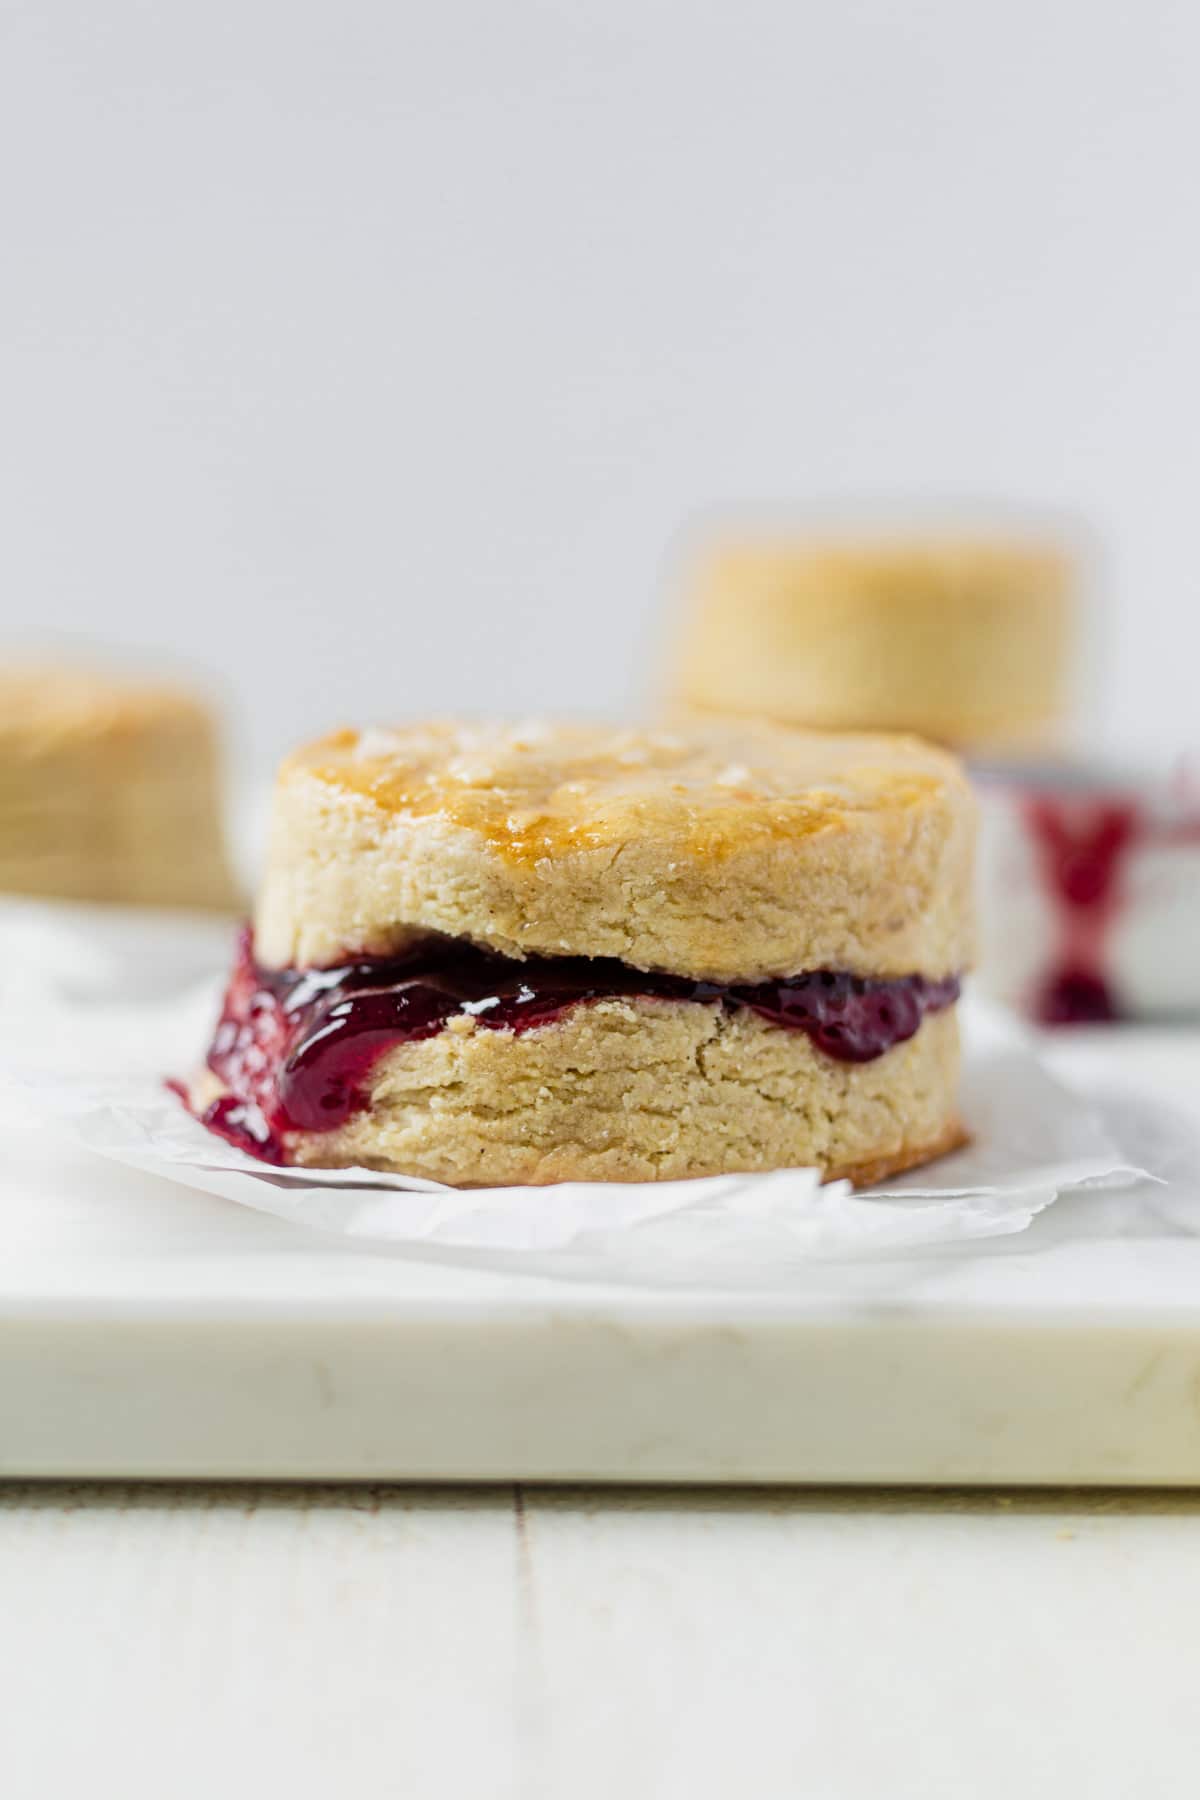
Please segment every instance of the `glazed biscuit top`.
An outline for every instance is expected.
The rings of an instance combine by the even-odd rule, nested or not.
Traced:
[[[280,772],[268,868],[257,919],[258,952],[268,963],[331,963],[359,952],[389,952],[430,931],[465,937],[509,954],[617,956],[637,966],[714,979],[754,979],[824,966],[881,974],[957,974],[969,959],[972,801],[957,760],[914,739],[721,726],[650,732],[548,724],[472,725],[438,722],[401,729],[335,733],[289,758]]]
[[[615,731],[543,724],[490,728],[438,723],[402,731],[340,732],[301,752],[290,764],[332,787],[369,800],[381,813],[442,821],[473,831],[491,851],[517,863],[635,841],[652,841],[668,852],[717,861],[752,844],[778,842],[928,802],[957,774],[949,758],[908,738],[842,737],[814,733],[708,729],[698,732]]]

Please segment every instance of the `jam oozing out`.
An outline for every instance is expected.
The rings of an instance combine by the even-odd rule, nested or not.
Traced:
[[[885,980],[821,971],[750,985],[728,985],[633,969],[614,959],[534,958],[519,962],[452,939],[429,942],[398,958],[366,958],[325,969],[267,969],[256,963],[249,930],[243,936],[207,1064],[229,1090],[202,1114],[208,1127],[266,1161],[284,1162],[284,1134],[291,1130],[318,1132],[338,1127],[367,1103],[366,1084],[373,1065],[389,1049],[436,1035],[456,1014],[472,1017],[480,1028],[522,1032],[553,1022],[579,1003],[618,997],[747,1007],[777,1026],[804,1031],[822,1051],[844,1062],[868,1062],[915,1034],[925,1013],[946,1008],[959,997],[956,978],[934,981],[917,976]]]

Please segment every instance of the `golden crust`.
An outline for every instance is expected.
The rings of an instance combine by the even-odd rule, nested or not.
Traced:
[[[556,1023],[522,1034],[481,1029],[472,1022],[389,1052],[375,1068],[368,1107],[332,1133],[292,1133],[287,1141],[291,1161],[312,1167],[369,1166],[462,1186],[547,1185],[568,1181],[652,1181],[816,1165],[827,1179],[846,1177],[864,1185],[929,1160],[964,1141],[957,1115],[958,1037],[954,1009],[928,1016],[914,1037],[869,1063],[841,1063],[815,1048],[803,1033],[774,1027],[751,1013],[702,1004],[617,1000],[581,1004]],[[211,1084],[198,1099],[214,1098]]]
[[[1073,600],[1073,567],[1058,548],[1046,544],[945,539],[932,541],[760,542],[716,547],[699,563],[689,591],[674,680],[674,693],[686,705],[709,711],[745,714],[809,728],[914,730],[941,742],[976,748],[1030,747],[1051,735],[1064,707]]]
[[[339,732],[286,761],[280,773],[267,871],[256,920],[258,955],[270,964],[332,962],[359,951],[387,952],[429,931],[467,938],[512,956],[564,954],[617,957],[633,965],[717,980],[754,980],[823,966],[881,975],[957,973],[971,961],[974,806],[960,764],[946,753],[907,738],[834,736],[731,724],[656,733],[567,726],[466,726],[443,723],[372,733]]]
[[[970,1143],[971,1135],[959,1119],[954,1118],[937,1134],[923,1143],[910,1142],[893,1152],[843,1166],[830,1168],[823,1176],[824,1181],[848,1180],[856,1187],[874,1186],[891,1178],[923,1166]]]

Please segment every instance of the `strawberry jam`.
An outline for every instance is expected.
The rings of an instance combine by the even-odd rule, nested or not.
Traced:
[[[398,958],[363,958],[328,968],[267,969],[255,961],[251,933],[246,929],[207,1062],[228,1091],[205,1111],[204,1124],[263,1161],[284,1162],[286,1132],[333,1130],[366,1105],[369,1074],[378,1058],[399,1045],[433,1037],[455,1015],[471,1016],[480,1028],[520,1033],[551,1024],[577,1004],[615,998],[686,1002],[752,1010],[777,1027],[802,1031],[825,1053],[844,1062],[868,1062],[914,1035],[925,1013],[948,1008],[960,994],[957,979],[930,980],[916,975],[884,980],[824,970],[752,984],[724,984],[635,969],[611,959],[531,958],[520,962],[454,939],[429,940]]]

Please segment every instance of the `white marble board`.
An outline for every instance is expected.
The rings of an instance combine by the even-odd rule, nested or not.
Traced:
[[[783,1482],[1200,1484],[1200,1232],[1200,1178],[1177,1177],[1169,1188],[1064,1197],[1024,1235],[918,1261],[820,1266],[791,1293],[654,1293],[552,1282],[348,1246],[20,1132],[0,1146],[0,1475],[39,1476]],[[1200,1092],[1200,1037],[1145,1032],[1064,1040],[1053,1054],[1062,1073],[1193,1107]]]

